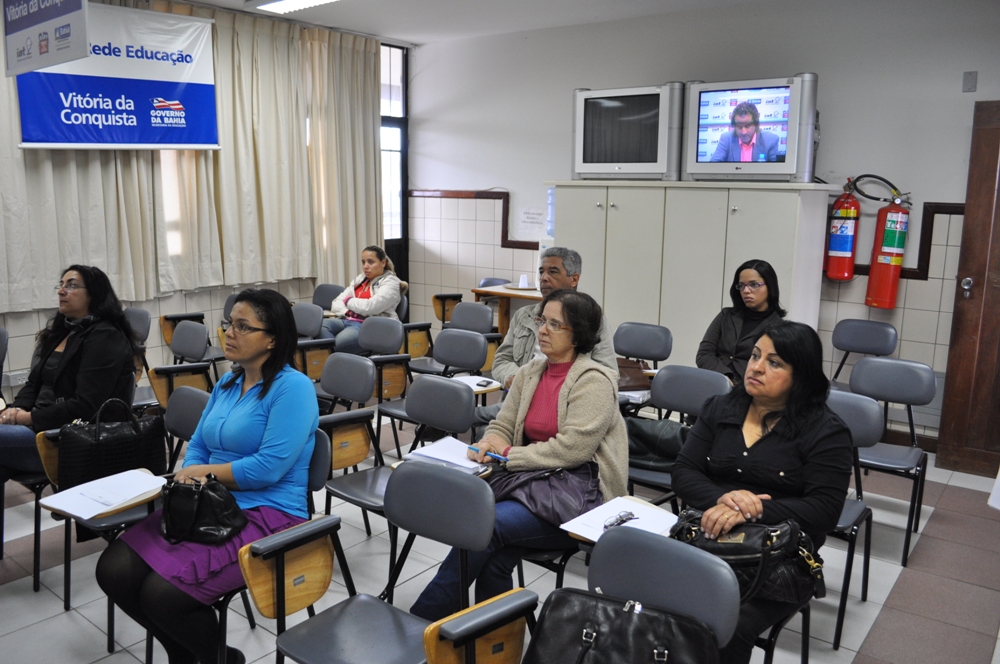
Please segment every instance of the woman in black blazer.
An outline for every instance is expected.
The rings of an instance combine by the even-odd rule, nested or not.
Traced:
[[[724,308],[711,323],[698,349],[696,363],[699,368],[712,370],[726,375],[734,386],[742,381],[753,346],[754,341],[761,331],[781,321],[787,312],[780,307],[778,281],[773,268],[768,262],[761,260],[751,260],[742,264],[736,270],[730,290],[733,307]]]
[[[58,428],[77,419],[90,420],[108,398],[119,398],[130,404],[134,389],[134,334],[106,274],[96,267],[73,265],[63,272],[57,288],[59,311],[39,333],[33,365],[27,382],[9,407],[0,412],[0,483],[19,473],[44,471],[35,444],[35,432]]]

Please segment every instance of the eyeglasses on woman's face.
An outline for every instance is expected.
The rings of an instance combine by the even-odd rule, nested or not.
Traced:
[[[751,281],[749,282],[738,282],[735,284],[735,288],[738,292],[742,292],[746,289],[750,289],[752,291],[756,291],[765,286],[765,282],[759,281]]]
[[[74,282],[70,282],[68,283],[60,283],[54,286],[53,289],[56,293],[57,292],[64,290],[71,293],[79,290],[86,290],[86,287],[84,285]]]
[[[269,333],[269,330],[263,328],[250,326],[243,322],[234,322],[224,321],[221,325],[224,332],[228,331],[230,329],[240,335],[245,335],[254,332],[262,332]]]
[[[545,327],[551,332],[556,333],[569,328],[566,324],[557,319],[547,319],[543,316],[536,316],[534,319],[535,324],[540,328]]]

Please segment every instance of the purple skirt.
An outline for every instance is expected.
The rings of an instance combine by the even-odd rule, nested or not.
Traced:
[[[183,542],[174,545],[166,541],[160,532],[162,510],[157,510],[122,534],[120,539],[133,549],[154,571],[176,587],[208,606],[225,594],[244,585],[244,581],[238,560],[238,552],[244,545],[307,521],[266,506],[243,510],[249,523],[233,538],[222,544],[206,544]]]

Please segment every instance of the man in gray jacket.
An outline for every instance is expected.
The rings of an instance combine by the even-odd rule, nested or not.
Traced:
[[[493,378],[502,384],[505,390],[509,389],[515,375],[520,368],[534,359],[544,357],[540,350],[537,338],[538,327],[534,318],[542,313],[539,305],[521,307],[512,315],[508,332],[495,355],[492,371]],[[583,261],[577,251],[563,247],[551,247],[541,252],[539,269],[539,289],[544,297],[554,290],[567,289],[577,290]],[[600,340],[591,353],[591,359],[610,368],[617,374],[617,362],[613,347],[612,335],[606,319],[602,317]],[[477,433],[481,435],[484,426],[496,418],[501,406],[499,402],[493,405],[476,408],[473,426],[478,429]]]

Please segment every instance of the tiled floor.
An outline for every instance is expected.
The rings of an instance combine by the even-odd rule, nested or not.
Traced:
[[[985,506],[992,480],[933,468],[932,459],[919,535],[915,534],[908,569],[899,565],[910,483],[874,473],[864,479],[866,499],[875,511],[869,601],[860,602],[861,565],[860,544],[851,581],[843,641],[839,652],[831,648],[846,556],[846,543],[830,539],[822,552],[826,565],[828,597],[813,601],[810,658],[813,663],[902,664],[1000,664],[1000,513]],[[94,580],[94,569],[104,542],[95,541],[73,547],[71,611],[63,612],[62,528],[47,515],[43,515],[42,589],[34,594],[30,579],[32,516],[31,494],[10,482],[5,493],[5,557],[0,563],[0,662],[131,663],[143,660],[144,631],[116,609],[115,654],[106,651],[106,600]],[[366,538],[359,509],[335,502],[333,511],[344,519],[341,536],[358,590],[378,594],[387,580],[389,544],[385,521],[372,517],[373,537]],[[418,538],[395,593],[397,606],[408,607],[433,575],[448,548]],[[229,623],[229,642],[242,648],[251,662],[274,662],[275,622],[259,617],[256,630],[249,629],[240,601],[235,601]],[[800,627],[796,618],[780,638],[775,664],[791,664],[799,661]],[[554,573],[526,564],[526,583],[544,599],[554,587]],[[586,569],[581,556],[570,562],[564,585],[586,588]],[[338,574],[318,609],[347,597]],[[166,655],[157,645],[155,662],[166,664]],[[383,448],[392,449],[391,434],[386,427]],[[304,611],[290,618],[290,625],[305,619]],[[764,657],[757,651],[753,661],[759,664]]]

